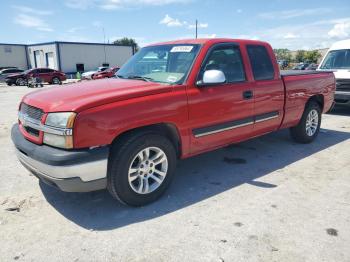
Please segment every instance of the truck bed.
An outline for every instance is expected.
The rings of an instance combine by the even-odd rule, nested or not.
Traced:
[[[323,112],[327,111],[331,108],[333,100],[335,84],[334,77],[332,72],[300,70],[285,70],[280,73],[284,83],[285,93],[285,117],[283,123],[282,128],[289,127],[297,125],[304,111],[305,105],[310,97],[316,95],[320,95],[320,100],[323,104]]]

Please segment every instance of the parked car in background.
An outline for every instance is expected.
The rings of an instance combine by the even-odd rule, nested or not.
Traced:
[[[328,111],[334,102],[335,78],[331,72],[303,71],[289,71],[281,74],[271,46],[267,42],[248,40],[222,39],[192,39],[162,43],[141,48],[118,72],[118,78],[103,79],[99,81],[84,81],[71,85],[28,94],[22,99],[19,109],[19,122],[12,127],[12,137],[19,160],[29,171],[45,182],[64,191],[79,192],[108,189],[112,196],[125,204],[136,206],[144,205],[156,200],[165,192],[175,174],[176,161],[285,128],[290,128],[293,139],[301,143],[311,143],[319,133],[322,114]]]
[[[81,78],[84,79],[92,79],[92,76],[96,73],[106,71],[104,70],[108,69],[108,67],[99,67],[95,70],[89,71],[82,73]]]
[[[305,70],[316,70],[318,68],[318,64],[312,63],[307,67],[306,66]]]
[[[66,80],[66,76],[63,72],[56,70],[55,70],[48,68],[38,68],[34,69],[30,69],[23,72],[10,75],[5,78],[5,81],[9,86],[14,85],[23,86],[28,84],[28,79],[33,77],[37,77],[41,79],[42,82],[46,82],[50,84],[60,84],[63,82],[62,81]]]
[[[0,81],[4,81],[6,77],[12,74],[16,73],[20,73],[24,72],[24,70],[16,68],[8,68],[0,70]]]
[[[7,69],[15,68],[15,69],[19,67],[11,66],[6,66],[8,67],[4,66],[6,67],[0,67],[0,70]]]
[[[319,68],[316,70],[323,71],[331,71],[334,73],[336,80],[336,85],[335,100],[336,104],[346,105],[350,105],[350,39],[334,43],[332,47],[330,48],[320,64]]]
[[[107,69],[104,71],[95,73],[92,75],[92,79],[96,79],[109,78],[115,76],[116,72],[121,68],[117,66],[116,67],[112,67]]]
[[[289,63],[287,60],[279,60],[277,61],[280,68],[280,69],[284,69],[288,67]]]
[[[297,65],[292,68],[294,70],[304,70],[310,65],[307,63],[301,63]]]

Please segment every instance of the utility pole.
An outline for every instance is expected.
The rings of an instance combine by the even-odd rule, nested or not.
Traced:
[[[197,40],[198,37],[198,21],[196,18],[195,29],[195,36]]]
[[[104,40],[104,64],[106,64],[106,44],[105,37],[106,39],[105,35],[105,32],[104,27],[102,27]]]

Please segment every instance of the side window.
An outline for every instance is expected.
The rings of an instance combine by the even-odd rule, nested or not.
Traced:
[[[265,47],[264,46],[254,45],[249,45],[247,47],[250,63],[252,67],[254,78],[256,80],[270,80],[274,78],[274,70],[271,58],[268,53]]]
[[[50,69],[40,69],[41,73],[50,73],[54,71]]]
[[[212,50],[206,60],[204,65],[201,70],[199,78],[201,80],[205,71],[210,70],[219,70],[223,72],[226,78],[226,81],[229,83],[241,82],[246,80],[241,54],[238,46],[228,45],[223,45],[225,46],[220,46]]]

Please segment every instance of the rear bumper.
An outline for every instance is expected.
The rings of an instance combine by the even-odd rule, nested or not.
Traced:
[[[12,140],[16,148],[17,157],[24,167],[44,182],[67,192],[85,192],[98,190],[106,188],[107,180],[107,162],[109,151],[109,147],[103,147],[94,149],[74,150],[67,150],[59,149],[43,145],[37,145],[25,139],[20,132],[17,124],[13,126],[11,134]]]
[[[350,105],[350,92],[338,91],[335,92],[335,97],[334,99],[336,104],[349,105]]]

